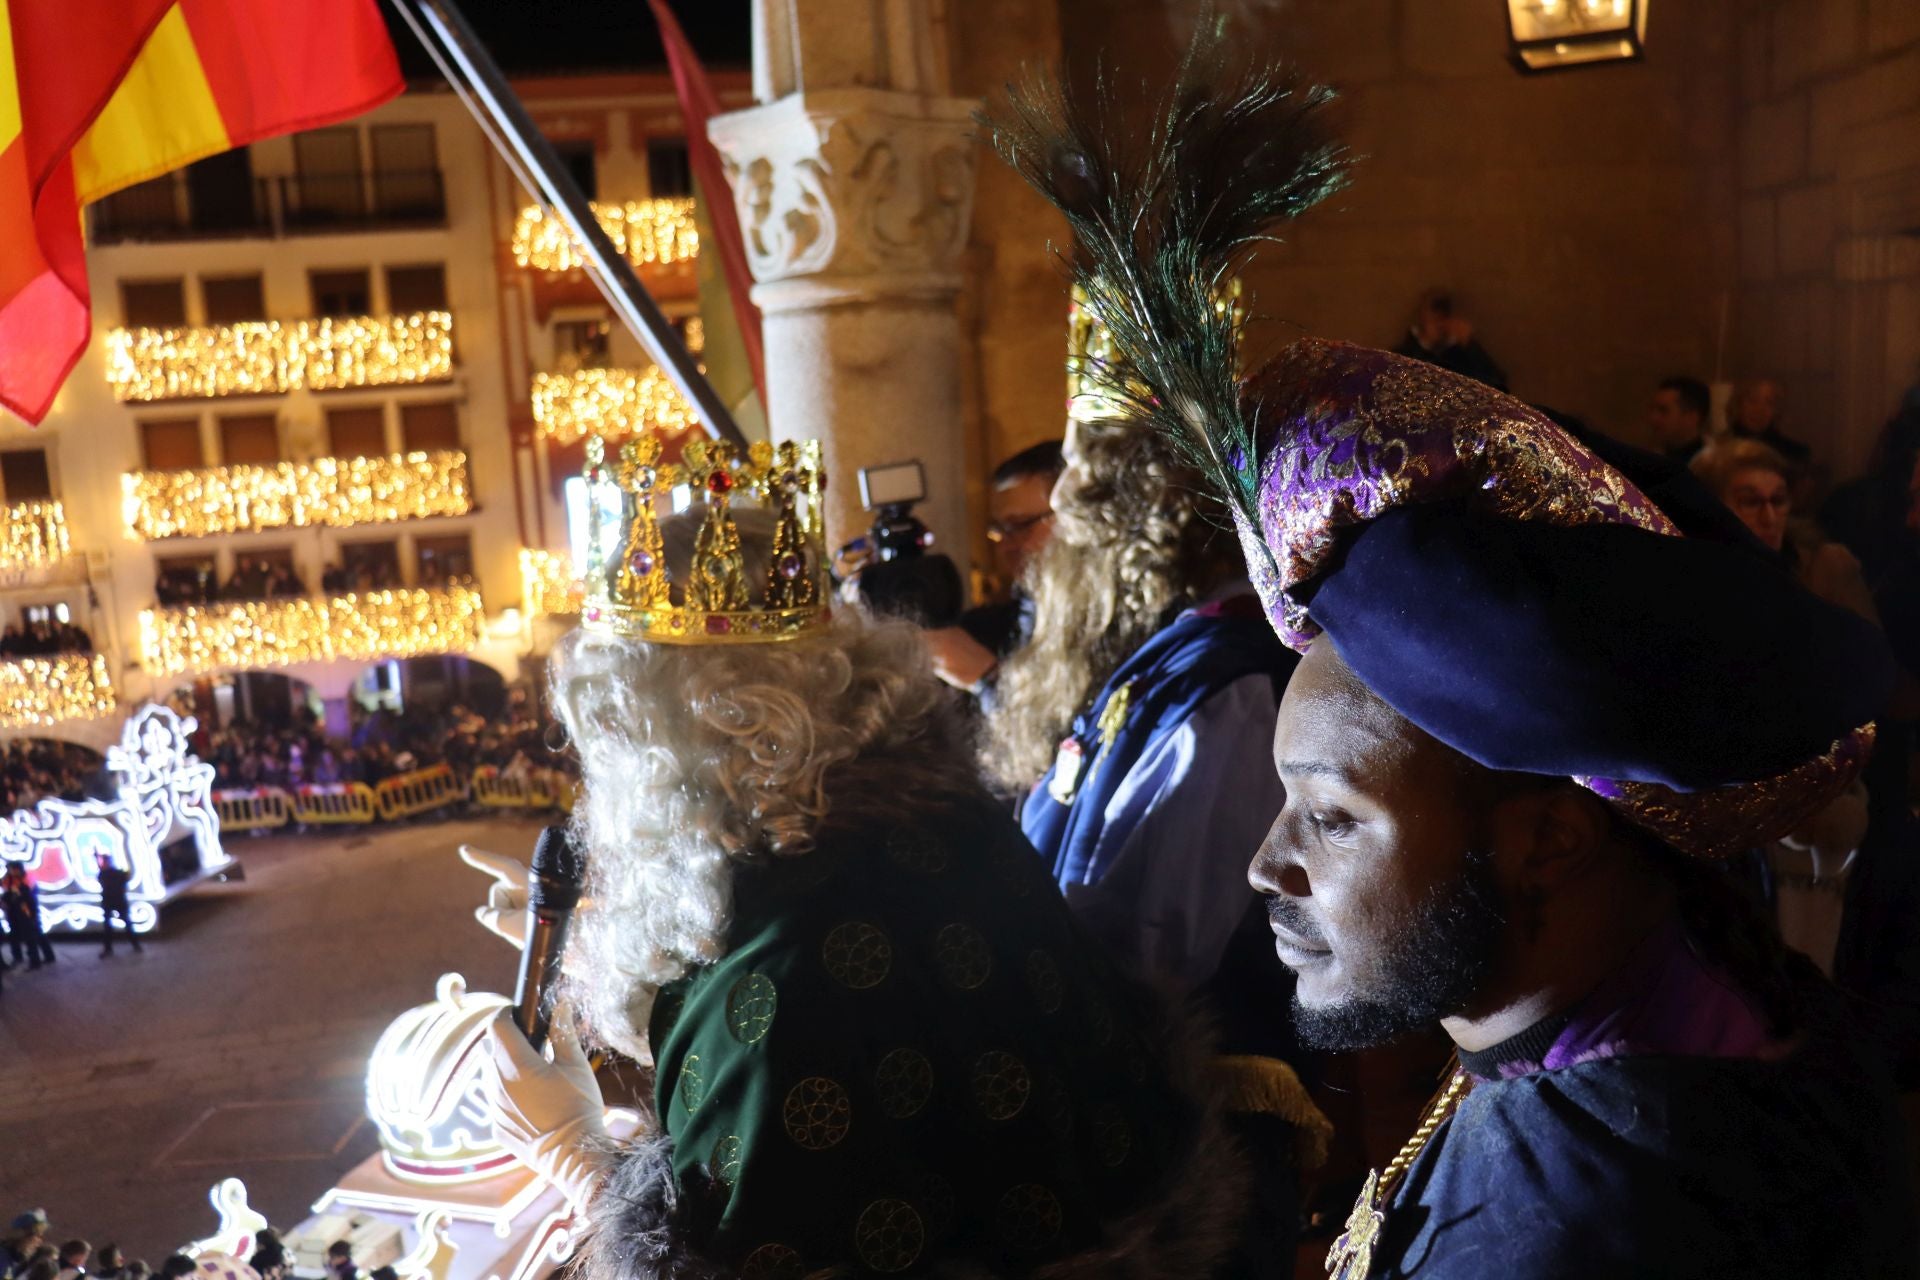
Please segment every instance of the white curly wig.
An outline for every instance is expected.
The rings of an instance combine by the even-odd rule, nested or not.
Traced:
[[[841,827],[910,817],[942,799],[979,790],[959,706],[931,675],[919,633],[901,622],[867,619],[845,608],[823,634],[791,642],[705,646],[655,644],[578,629],[557,646],[551,674],[553,705],[579,756],[585,787],[573,820],[576,839],[588,854],[587,903],[577,916],[565,963],[565,987],[595,1039],[645,1061],[647,1023],[658,988],[725,954],[735,861],[804,855],[827,821]],[[663,521],[669,570],[684,566],[698,511]],[[742,521],[750,579],[766,545],[756,525]]]

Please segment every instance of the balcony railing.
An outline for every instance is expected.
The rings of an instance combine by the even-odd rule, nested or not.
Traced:
[[[11,729],[50,726],[67,720],[96,718],[114,711],[115,701],[106,661],[100,654],[63,654],[46,657],[26,657],[0,661],[0,728]]]
[[[575,576],[568,554],[523,547],[519,553],[523,593],[522,608],[529,616],[552,615],[578,615],[582,609],[583,583]]]
[[[96,245],[149,241],[259,237],[445,225],[446,215],[444,176],[437,170],[375,171],[368,173],[301,174],[255,178],[250,187],[221,192],[222,199],[197,199],[181,171],[120,191],[90,206],[90,241]]]
[[[345,527],[431,517],[465,515],[473,508],[465,453],[457,450],[356,458],[323,458],[310,462],[129,473],[123,476],[123,515],[129,535],[138,540],[215,535],[290,527]]]
[[[148,609],[141,614],[142,655],[147,670],[158,677],[236,669],[258,669],[337,660],[368,662],[427,654],[454,654],[468,652],[479,642],[484,608],[478,591],[468,586],[387,590],[335,596]]]
[[[679,197],[611,204],[593,203],[593,212],[616,249],[641,268],[692,261],[700,251],[692,198]],[[564,272],[583,266],[584,260],[579,246],[559,218],[539,205],[523,208],[516,220],[512,242],[515,259],[522,266],[550,272]]]
[[[192,328],[119,328],[107,334],[106,377],[118,400],[143,402],[242,395],[280,394],[300,387],[317,390],[427,383],[447,380],[452,374],[452,317],[444,311],[395,316],[247,322]]]
[[[572,373],[535,375],[531,408],[539,432],[559,443],[569,443],[590,432],[612,438],[650,427],[663,432],[678,433],[698,423],[690,406],[656,365],[643,370],[585,369]]]
[[[289,234],[377,228],[431,227],[445,225],[446,213],[443,175],[437,170],[399,171],[376,170],[370,173],[297,174],[269,180],[275,184],[282,225]]]
[[[0,581],[24,577],[53,567],[67,558],[71,550],[62,504],[54,500],[31,500],[0,508],[0,516],[7,524],[0,536]]]

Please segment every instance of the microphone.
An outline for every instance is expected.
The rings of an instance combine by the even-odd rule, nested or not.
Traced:
[[[516,985],[514,1021],[536,1050],[543,1049],[548,1035],[555,988],[572,913],[580,898],[584,865],[562,826],[547,826],[539,837],[532,859],[527,912],[528,928]]]

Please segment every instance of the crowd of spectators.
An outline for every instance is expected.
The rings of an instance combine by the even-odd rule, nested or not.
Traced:
[[[224,583],[220,582],[211,564],[175,567],[162,571],[156,583],[156,595],[159,605],[166,606],[207,604],[222,600],[251,601],[308,595],[307,587],[290,565],[263,557],[237,557],[234,571]]]
[[[511,689],[501,714],[489,717],[461,703],[442,708],[415,707],[399,714],[382,708],[361,717],[347,740],[329,739],[316,715],[299,708],[289,723],[237,720],[219,729],[202,729],[195,750],[215,767],[217,788],[295,787],[344,783],[375,785],[395,775],[444,763],[461,776],[487,765],[510,777],[563,766],[562,756],[553,749],[552,723],[523,689]]]
[[[143,1259],[129,1258],[116,1244],[106,1243],[97,1247],[78,1237],[54,1245],[46,1213],[37,1209],[16,1216],[0,1239],[0,1280],[203,1280],[232,1272],[220,1264],[228,1255],[202,1254],[200,1259],[182,1251],[166,1256],[157,1271]],[[293,1256],[275,1229],[264,1226],[253,1239],[250,1253],[238,1259],[261,1280],[287,1280],[293,1273]],[[362,1273],[353,1256],[350,1243],[343,1240],[328,1246],[325,1268],[331,1280],[359,1280]],[[365,1273],[369,1280],[397,1280],[395,1269],[383,1265]]]
[[[28,808],[49,797],[73,800],[84,798],[88,782],[102,767],[101,757],[90,749],[77,745],[43,739],[14,739],[0,744],[0,815]]]
[[[93,651],[93,640],[88,631],[78,625],[49,618],[7,625],[0,632],[0,658],[43,656],[67,653],[89,653]]]

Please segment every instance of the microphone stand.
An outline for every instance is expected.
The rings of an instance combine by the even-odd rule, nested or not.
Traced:
[[[625,257],[614,248],[581,191],[453,0],[393,0],[394,4],[521,184],[556,213],[584,250],[591,277],[615,313],[687,399],[707,433],[744,451],[747,443],[737,424]],[[709,198],[726,199],[726,192],[709,192]]]

